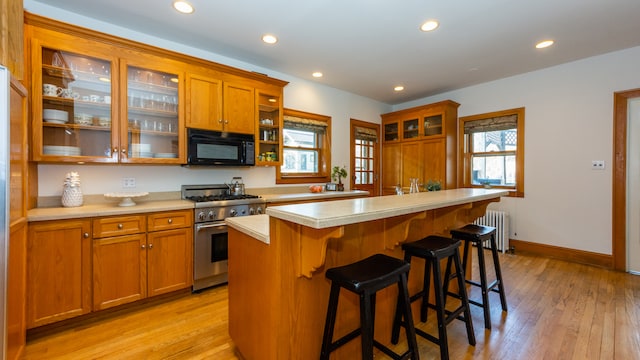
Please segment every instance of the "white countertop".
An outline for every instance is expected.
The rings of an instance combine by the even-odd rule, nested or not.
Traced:
[[[313,200],[319,200],[337,198],[365,196],[369,194],[367,191],[354,190],[350,191],[324,191],[317,193],[306,192],[306,193],[285,193],[263,194],[259,196],[270,204],[276,204],[279,202],[302,201]]]
[[[363,222],[381,219],[472,202],[490,199],[508,195],[508,191],[495,189],[478,189],[464,188],[457,189],[411,194],[361,198],[347,200],[275,206],[269,206],[266,211],[267,215],[317,229]]]
[[[39,208],[32,209],[28,211],[27,217],[29,222],[38,221],[56,220],[67,219],[130,214],[177,210],[194,209],[194,202],[186,200],[141,201],[136,199],[136,206],[124,207],[117,206],[118,202],[108,203],[90,204],[77,207],[61,207]]]
[[[264,214],[258,215],[225,218],[227,225],[252,237],[267,244],[270,244],[269,227],[269,216]]]

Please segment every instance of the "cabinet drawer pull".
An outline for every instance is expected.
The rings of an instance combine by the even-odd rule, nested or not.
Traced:
[[[170,217],[168,220],[169,225],[170,223],[171,225],[173,221]]]
[[[89,233],[87,232],[86,231],[83,235],[84,238],[89,238]]]
[[[122,225],[121,223],[117,225],[118,229],[123,229],[123,223]]]

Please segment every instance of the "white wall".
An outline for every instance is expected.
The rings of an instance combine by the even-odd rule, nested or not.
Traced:
[[[464,116],[525,106],[525,197],[503,199],[495,208],[506,209],[511,215],[511,238],[605,254],[612,254],[611,239],[613,132],[613,92],[640,87],[640,46],[475,86],[453,91],[395,106],[393,111],[446,99],[450,99],[461,104],[458,114]],[[591,160],[606,160],[605,171],[591,170]]]
[[[349,163],[349,122],[350,118],[376,123],[380,123],[380,115],[391,110],[390,105],[325,86],[320,82],[313,82],[291,76],[209,52],[133,31],[89,18],[29,0],[24,0],[25,11],[121,37],[213,61],[249,71],[256,71],[289,82],[284,91],[284,107],[330,116],[332,120],[332,163],[336,165],[345,165],[350,174]],[[81,177],[83,193],[88,194],[99,194],[110,192],[122,191],[121,183],[122,177],[136,177],[136,190],[153,192],[162,191],[178,191],[181,184],[219,183],[229,182],[232,176],[242,176],[247,188],[275,186],[275,167],[192,169],[175,166],[49,165],[39,165],[39,196],[56,196],[61,195],[64,176],[67,172],[78,171]]]

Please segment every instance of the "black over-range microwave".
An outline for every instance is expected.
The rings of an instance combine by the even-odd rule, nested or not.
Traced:
[[[187,157],[187,161],[188,165],[214,165],[237,166],[251,166],[255,165],[255,144],[253,135],[222,132],[188,128]]]

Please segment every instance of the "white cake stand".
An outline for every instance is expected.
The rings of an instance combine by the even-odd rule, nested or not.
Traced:
[[[136,204],[133,200],[133,198],[141,197],[149,195],[148,194],[148,192],[143,192],[131,193],[124,192],[120,193],[108,193],[103,195],[107,198],[112,198],[121,199],[120,203],[117,205],[123,207],[131,206],[135,206]]]

